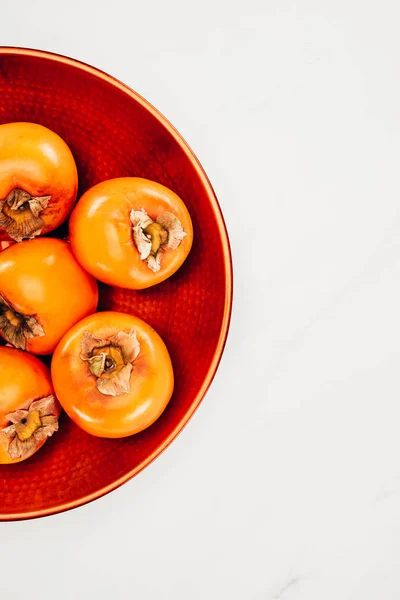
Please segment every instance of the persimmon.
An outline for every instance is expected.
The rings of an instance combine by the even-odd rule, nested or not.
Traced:
[[[158,183],[140,178],[127,177],[108,180],[94,186],[81,197],[71,215],[69,232],[72,248],[77,259],[87,271],[101,281],[110,285],[132,289],[143,289],[163,281],[176,272],[188,255],[192,245],[193,231],[190,215],[184,203],[173,191]]]
[[[31,456],[42,447],[46,440],[58,430],[58,420],[61,410],[59,403],[55,397],[49,370],[39,359],[25,352],[7,347],[0,347],[0,464],[17,463]]]
[[[168,403],[172,394],[174,382],[173,370],[169,354],[163,341],[150,325],[138,318],[127,314],[110,311],[97,313],[86,318],[74,326],[61,340],[54,353],[51,366],[53,385],[61,405],[74,422],[85,431],[98,437],[118,438],[132,435],[148,427],[161,415]]]
[[[14,347],[40,355],[51,354],[62,336],[78,321],[96,310],[98,299],[97,283],[76,261],[68,243],[55,238],[38,238],[33,240],[15,244],[0,253],[0,335]]]
[[[78,185],[78,177],[76,165],[72,153],[63,139],[54,132],[45,127],[34,123],[19,122],[0,125],[0,239],[11,239],[19,241],[52,231],[64,222],[69,214],[76,200]]]

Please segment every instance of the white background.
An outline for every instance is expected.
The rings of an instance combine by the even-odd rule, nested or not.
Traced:
[[[242,0],[86,1],[0,0],[0,43],[52,50],[86,61],[118,77],[147,98],[168,117],[198,154],[218,194],[231,236],[235,267],[235,304],[229,342],[215,382],[196,415],[172,446],[138,477],[110,495],[73,512],[31,522],[0,524],[0,598],[9,600],[95,598],[154,600],[398,600],[400,596],[400,159],[399,9],[397,1],[317,0]]]

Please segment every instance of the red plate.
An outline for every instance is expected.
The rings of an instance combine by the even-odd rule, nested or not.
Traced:
[[[174,190],[186,202],[193,221],[195,236],[191,254],[181,269],[170,280],[140,293],[101,286],[101,308],[132,313],[146,320],[160,333],[170,350],[176,377],[176,387],[172,400],[163,415],[151,428],[133,437],[119,440],[106,440],[88,436],[63,415],[60,430],[32,459],[14,466],[0,465],[0,520],[7,520],[38,517],[69,509],[95,499],[126,482],[158,456],[183,428],[201,401],[214,376],[222,354],[229,326],[232,298],[232,268],[228,237],[219,205],[206,175],[190,148],[167,120],[138,94],[103,72],[69,58],[33,50],[0,47],[0,123],[19,121],[37,122],[52,129],[65,139],[75,156],[80,178],[80,194],[102,180],[123,176],[139,176],[158,181]]]

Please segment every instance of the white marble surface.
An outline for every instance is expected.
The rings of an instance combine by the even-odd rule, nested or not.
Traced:
[[[111,495],[73,512],[32,522],[0,524],[0,598],[23,600],[27,586],[31,599],[114,598],[205,600],[394,600],[400,599],[400,163],[399,4],[393,0],[378,3],[352,0],[253,1],[87,1],[1,0],[0,43],[36,47],[64,53],[96,65],[128,83],[158,107],[180,129],[203,163],[220,199],[231,235],[235,264],[235,305],[229,342],[216,380],[194,419],[169,449],[146,471]]]

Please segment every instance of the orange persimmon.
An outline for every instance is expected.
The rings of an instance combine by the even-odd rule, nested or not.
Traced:
[[[16,463],[28,458],[43,446],[48,437],[58,430],[58,420],[61,410],[59,403],[55,397],[49,370],[39,359],[25,352],[7,347],[0,347],[0,464]]]
[[[174,192],[162,185],[142,178],[127,177],[109,180],[98,184],[87,191],[78,202],[71,216],[69,229],[72,248],[77,259],[87,271],[101,281],[110,285],[132,289],[143,289],[163,281],[175,273],[185,260],[192,246],[193,230],[190,215],[184,203]]]
[[[109,311],[94,314],[84,319],[73,327],[61,340],[53,356],[51,370],[54,388],[61,405],[74,422],[85,431],[98,437],[118,438],[132,435],[150,426],[163,412],[171,397],[174,383],[173,369],[168,351],[160,336],[146,323],[139,318],[123,313]]]
[[[9,343],[17,348],[41,355],[50,354],[66,331],[81,319],[96,310],[98,299],[97,283],[76,261],[68,243],[55,238],[39,238],[15,244],[0,253],[0,335]]]
[[[34,123],[18,122],[0,125],[0,239],[22,241],[53,230],[64,222],[71,210],[76,199],[78,184],[77,168],[71,151],[62,138],[48,128]]]

